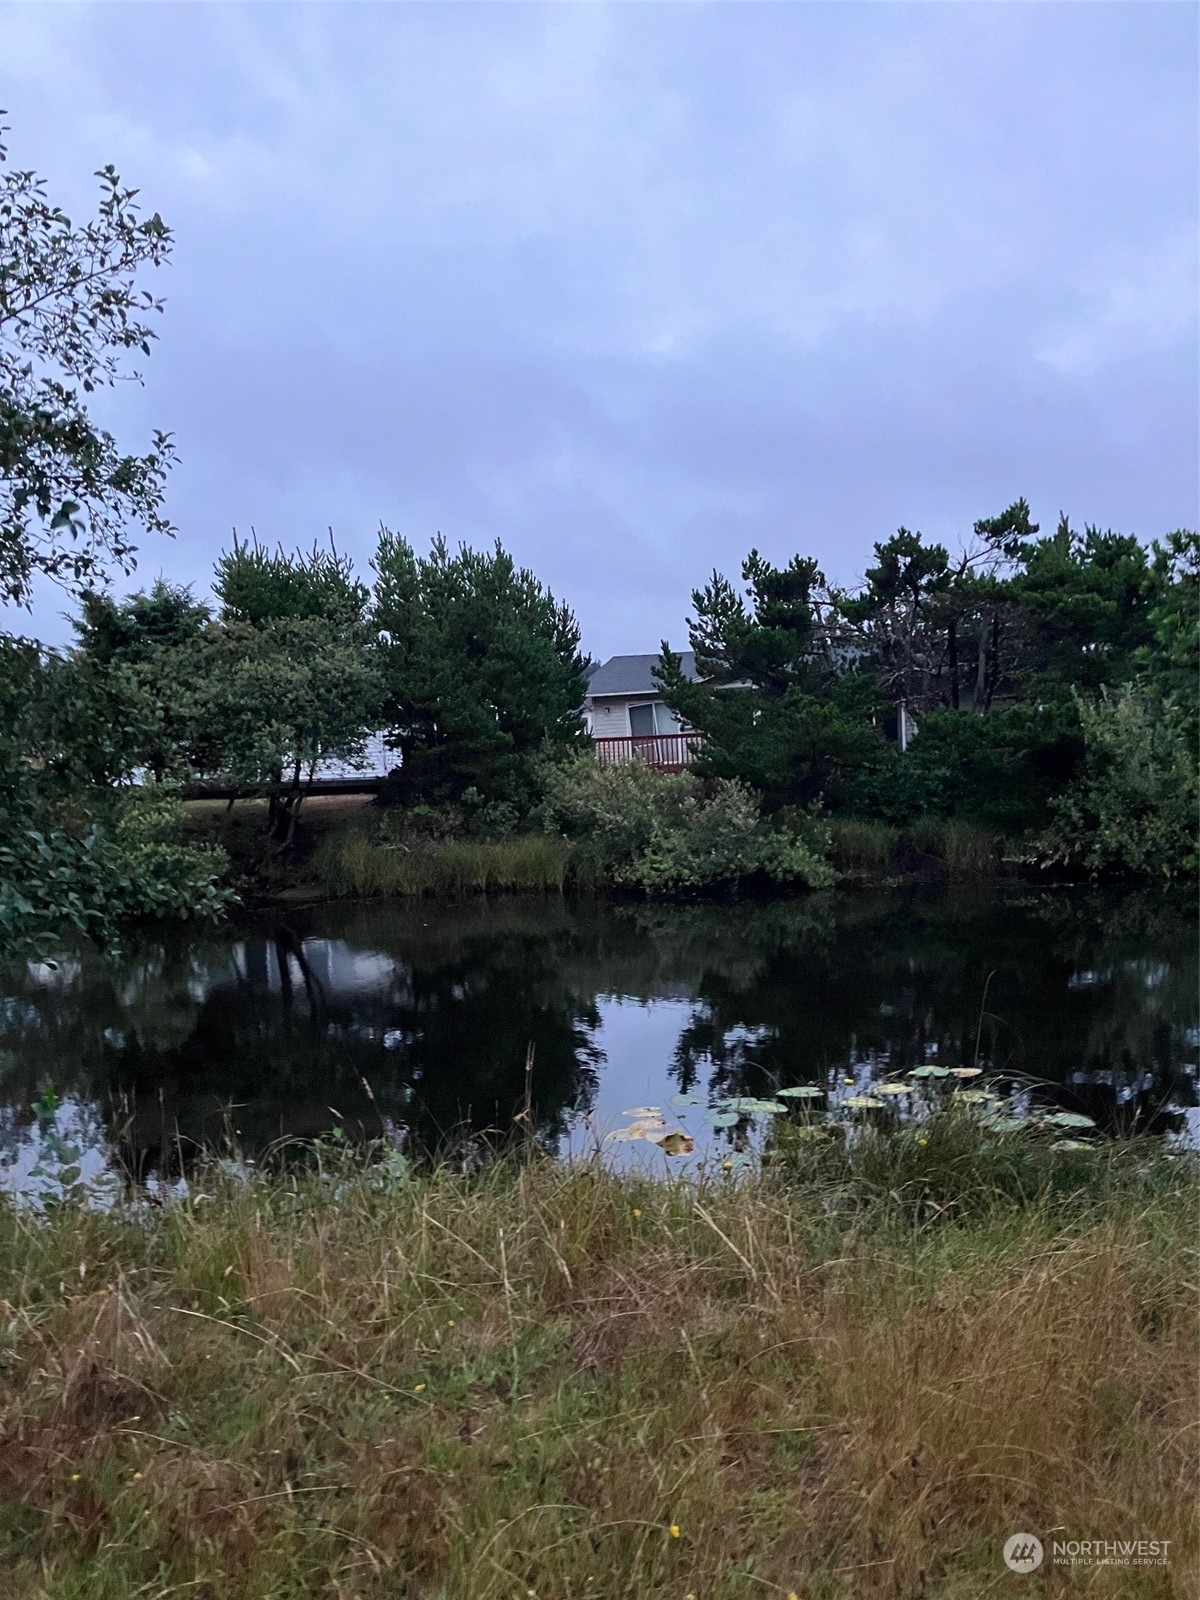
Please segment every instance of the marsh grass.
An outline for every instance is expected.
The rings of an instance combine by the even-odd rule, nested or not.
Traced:
[[[317,849],[311,868],[322,886],[330,894],[355,898],[434,895],[454,897],[493,892],[561,892],[568,872],[570,847],[564,840],[544,834],[494,840],[419,841],[412,844],[381,842],[363,827],[353,827],[330,835]]]
[[[944,862],[950,876],[956,878],[993,876],[1001,865],[1001,842],[996,835],[974,824],[955,818],[928,818],[915,821],[908,830],[908,836],[917,849]]]
[[[899,873],[912,870],[905,853],[913,850],[941,865],[946,877],[956,880],[993,877],[1003,870],[1002,841],[994,833],[958,818],[921,818],[901,829],[882,822],[835,816],[829,820],[831,862],[842,874],[877,879],[893,870]]]
[[[861,871],[877,875],[885,872],[899,841],[899,830],[885,823],[840,817],[829,820],[830,842],[830,858],[835,868],[845,872]]]
[[[752,1181],[648,1181],[534,1157],[467,1177],[448,1169],[412,1177],[324,1147],[314,1165],[236,1183],[214,1166],[178,1205],[103,1215],[69,1208],[41,1220],[0,1210],[3,1342],[0,1356],[0,1535],[6,1596],[98,1600],[185,1594],[200,1600],[409,1597],[437,1600],[783,1596],[976,1599],[1019,1582],[1023,1595],[1178,1596],[1195,1594],[1195,1300],[1185,1256],[1194,1239],[1194,1191],[1187,1168],[1138,1150],[1089,1152],[1090,1176],[1059,1191],[987,1180],[960,1211],[912,1207],[913,1152],[886,1157],[865,1147],[824,1170],[793,1164]],[[998,1551],[1011,1531],[1070,1537],[1171,1539],[1169,1567],[1009,1575]],[[924,1176],[961,1172],[961,1149],[923,1147]]]

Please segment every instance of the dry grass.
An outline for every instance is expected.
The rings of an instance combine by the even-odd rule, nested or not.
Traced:
[[[42,1221],[0,1211],[0,1558],[5,1596],[71,1600],[421,1597],[425,1600],[834,1597],[1033,1595],[1192,1596],[1198,1587],[1194,1530],[1195,1300],[1182,1260],[1194,1228],[1194,1198],[1180,1165],[1150,1179],[1129,1163],[1090,1196],[978,1209],[969,1219],[914,1226],[906,1208],[793,1181],[653,1183],[538,1160],[468,1178],[445,1172],[387,1185],[343,1156],[319,1170],[235,1184],[214,1170],[185,1203],[123,1218],[64,1212]],[[1171,1539],[1169,1567],[1009,1575],[998,1549],[1012,1531],[1067,1537]]]

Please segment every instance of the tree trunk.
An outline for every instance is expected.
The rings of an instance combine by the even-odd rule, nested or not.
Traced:
[[[989,710],[999,680],[999,611],[993,611],[989,639],[983,710]]]
[[[957,643],[957,618],[951,617],[948,622],[947,629],[948,651],[948,668],[950,684],[950,698],[952,708],[956,710],[960,708],[959,674]]]

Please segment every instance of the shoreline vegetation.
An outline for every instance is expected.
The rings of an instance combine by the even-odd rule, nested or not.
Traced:
[[[1057,1537],[1170,1541],[1165,1565],[1043,1570],[1020,1580],[1031,1596],[1081,1592],[1106,1600],[1166,1600],[1196,1592],[1196,1316],[1190,1274],[1195,1194],[1191,1164],[1141,1140],[1060,1149],[951,1118],[905,1135],[842,1147],[785,1142],[759,1172],[677,1178],[616,1173],[597,1160],[563,1165],[531,1147],[469,1174],[452,1165],[416,1170],[386,1143],[367,1154],[327,1140],[268,1170],[202,1160],[182,1197],[152,1206],[132,1194],[107,1213],[64,1203],[39,1217],[1,1206],[0,1509],[7,1595],[82,1600],[186,1592],[204,1600],[304,1597],[451,1600],[800,1597],[809,1600],[890,1600],[898,1594],[974,1600],[1007,1579],[1000,1548],[1014,1530]]]
[[[191,801],[184,804],[183,837],[189,841],[225,850],[230,860],[228,881],[247,903],[278,898],[342,899],[441,896],[449,898],[510,893],[647,893],[643,887],[617,881],[599,851],[559,834],[531,833],[496,839],[444,836],[417,828],[399,838],[388,812],[365,797],[315,797],[306,803],[293,852],[281,856],[265,834],[266,803],[241,799],[229,810],[224,802]],[[926,819],[910,827],[832,818],[820,846],[830,877],[815,887],[849,888],[999,882],[1021,877],[1041,883],[1079,880],[1037,868],[994,832],[956,819]],[[699,886],[709,892],[795,892],[808,886],[804,880],[778,881],[761,872]],[[680,885],[680,892],[699,892],[697,886]]]

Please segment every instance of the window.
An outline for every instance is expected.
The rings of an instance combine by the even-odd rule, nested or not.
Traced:
[[[661,701],[629,705],[630,732],[633,738],[649,737],[680,733],[681,724],[672,711]]]

